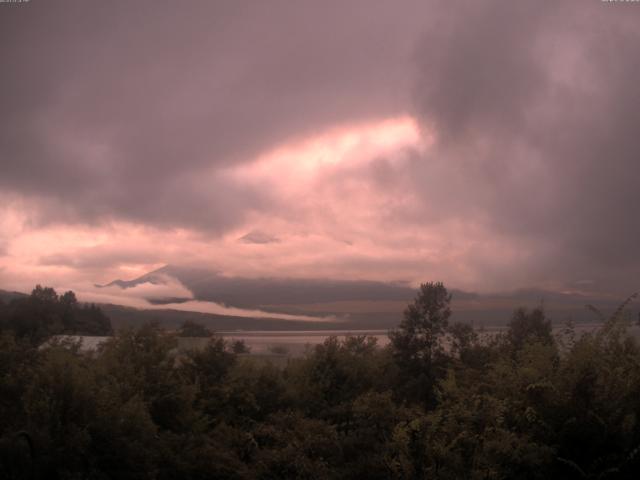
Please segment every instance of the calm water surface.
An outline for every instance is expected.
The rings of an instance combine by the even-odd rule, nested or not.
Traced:
[[[378,346],[384,346],[389,343],[388,330],[323,330],[321,331],[222,331],[216,333],[228,340],[242,340],[251,349],[251,353],[257,354],[284,353],[295,356],[302,355],[309,348],[322,343],[331,336],[337,336],[340,340],[348,336],[362,335],[371,336],[377,339]],[[574,332],[577,337],[602,326],[601,324],[592,323],[574,324]],[[506,329],[506,326],[490,326],[477,330],[486,334],[495,334]],[[636,338],[640,338],[640,327],[634,325],[628,329]],[[563,325],[554,325],[554,333],[559,334],[567,327]]]
[[[228,340],[242,340],[251,349],[251,353],[257,354],[280,353],[286,353],[290,355],[300,355],[304,353],[306,349],[322,343],[331,336],[337,336],[340,340],[350,335],[354,336],[361,335],[376,337],[378,346],[385,346],[389,341],[387,334],[389,330],[324,330],[322,331],[254,331],[248,332],[217,332],[217,334],[222,336]]]

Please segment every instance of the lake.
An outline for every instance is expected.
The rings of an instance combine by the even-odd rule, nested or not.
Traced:
[[[337,336],[340,340],[348,336],[364,335],[377,338],[378,346],[385,346],[389,341],[387,334],[388,330],[324,330],[320,331],[277,331],[215,332],[230,341],[239,340],[244,341],[253,354],[285,353],[291,356],[301,356],[308,347],[321,344],[331,336]]]
[[[228,340],[243,340],[253,354],[270,354],[278,351],[289,356],[300,356],[310,347],[323,343],[329,336],[337,336],[340,340],[350,335],[364,335],[376,337],[378,346],[384,346],[389,343],[388,330],[324,330],[320,331],[224,331],[216,333]],[[581,323],[573,325],[576,338],[603,325],[598,323]],[[506,330],[507,326],[491,326],[476,330],[481,334],[490,335]],[[636,338],[640,339],[640,327],[635,324],[629,327],[629,332],[633,334]],[[566,329],[566,325],[558,324],[553,326],[554,334],[560,334]]]
[[[219,331],[215,333],[229,341],[241,340],[249,347],[252,355],[283,356],[302,356],[309,348],[322,343],[332,335],[342,339],[348,336],[364,335],[376,338],[378,346],[384,346],[389,343],[388,330],[375,330],[341,330],[295,331],[291,330],[283,331]],[[110,337],[59,335],[48,341],[44,345],[56,340],[63,340],[80,341],[82,351],[93,351]],[[199,349],[204,348],[209,341],[208,337],[178,337],[178,350]],[[592,323],[574,324],[575,337],[579,337],[584,334],[602,326],[602,324]],[[492,326],[476,330],[482,335],[492,335],[505,330],[507,326]],[[640,341],[640,326],[635,324],[629,327],[629,332]],[[566,325],[554,325],[553,329],[555,334],[561,334],[565,329]]]

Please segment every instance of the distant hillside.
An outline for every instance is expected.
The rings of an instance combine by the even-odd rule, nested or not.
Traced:
[[[100,305],[116,329],[128,326],[135,326],[150,321],[156,321],[169,328],[177,327],[186,320],[194,320],[216,330],[320,330],[345,329],[388,329],[397,326],[406,307],[414,297],[417,291],[407,286],[369,281],[352,282],[327,280],[257,279],[225,277],[217,273],[199,269],[167,266],[132,280],[116,280],[108,285],[125,289],[146,283],[158,283],[167,281],[167,277],[175,278],[192,291],[196,300],[212,301],[231,306],[294,315],[310,315],[320,318],[317,322],[256,318],[183,311],[172,309],[138,309],[109,304]],[[611,313],[625,298],[620,297],[588,295],[529,289],[504,293],[480,294],[452,290],[452,320],[480,326],[499,326],[507,323],[515,309],[522,306],[532,308],[542,304],[554,323],[559,324],[569,319],[578,322],[595,322],[599,319],[584,306],[593,304],[605,314]],[[25,297],[25,293],[0,290],[0,300],[7,303],[16,298]],[[183,302],[186,298],[153,299],[154,304]],[[638,318],[638,308],[634,302],[629,309],[629,315],[634,319]],[[338,323],[321,320],[323,316],[333,316],[339,319]]]
[[[240,308],[257,308],[264,305],[283,304],[306,304],[341,301],[392,300],[408,301],[414,296],[415,290],[409,286],[372,281],[348,281],[320,279],[274,278],[258,278],[228,277],[208,270],[168,265],[129,281],[115,280],[102,287],[115,286],[125,289],[131,288],[144,283],[163,284],[168,276],[176,279],[191,291],[197,300],[210,301]]]
[[[403,311],[415,296],[417,290],[405,284],[370,281],[352,281],[317,279],[259,278],[228,277],[209,270],[168,265],[132,280],[116,280],[107,285],[127,289],[146,283],[166,283],[168,278],[176,279],[193,293],[195,300],[214,302],[234,307],[295,315],[337,316],[345,328],[383,329],[395,327],[402,318]],[[568,319],[578,322],[597,321],[597,317],[584,306],[592,303],[605,313],[612,312],[625,298],[575,292],[556,292],[537,289],[524,289],[504,293],[480,294],[452,290],[452,320],[480,325],[505,325],[515,309],[522,306],[532,308],[542,304],[553,322],[561,323]],[[335,323],[321,322],[315,323],[243,318],[163,310],[144,313],[146,317],[161,317],[170,322],[193,315],[200,315],[215,328],[264,329],[278,328],[307,330],[317,328],[336,328]],[[154,303],[178,302],[185,299],[154,299]],[[119,313],[124,318],[133,318],[132,313]],[[631,314],[637,317],[637,308],[632,305]]]
[[[27,294],[13,291],[10,291],[0,290],[0,300],[7,303],[14,299],[28,296]]]

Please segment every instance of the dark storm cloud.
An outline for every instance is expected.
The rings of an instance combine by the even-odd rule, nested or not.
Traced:
[[[39,220],[94,221],[110,216],[155,224],[189,226],[221,231],[239,221],[248,209],[269,209],[269,193],[252,190],[219,173],[221,169],[247,160],[267,147],[334,124],[394,113],[403,107],[408,76],[407,59],[420,22],[396,8],[394,2],[371,3],[191,1],[187,2],[32,2],[19,8],[3,8],[0,17],[0,54],[5,67],[0,78],[0,102],[3,106],[0,145],[2,160],[1,189],[32,197],[50,205]]]
[[[414,163],[416,185],[428,205],[438,205],[434,218],[440,215],[486,221],[497,233],[511,236],[532,253],[525,268],[532,284],[542,280],[561,279],[567,282],[589,279],[613,287],[636,288],[640,263],[636,254],[640,231],[637,209],[640,199],[640,137],[637,133],[640,125],[640,57],[636,51],[640,40],[640,8],[596,2],[452,2],[438,11],[439,28],[427,30],[416,55],[420,71],[415,88],[417,112],[424,124],[435,131],[437,142],[430,156]],[[511,276],[514,272],[493,272],[485,265],[488,274]]]
[[[554,282],[597,288],[632,288],[640,270],[636,252],[640,231],[636,208],[640,200],[640,88],[640,5],[592,0],[541,1],[289,2],[187,1],[86,2],[33,0],[23,5],[0,5],[0,106],[0,193],[3,198],[20,197],[34,222],[100,223],[107,218],[166,228],[183,227],[221,234],[241,224],[250,212],[277,216],[294,231],[313,230],[313,212],[297,207],[289,197],[279,198],[273,187],[245,183],[228,171],[283,142],[298,140],[338,124],[381,119],[411,111],[434,141],[428,152],[402,151],[377,160],[325,169],[314,191],[337,205],[352,203],[355,193],[366,192],[382,206],[369,217],[385,224],[385,232],[399,232],[416,226],[438,234],[438,226],[454,219],[462,225],[481,225],[477,230],[523,252],[517,263],[496,267],[494,256],[466,253],[443,259],[483,273],[488,285],[505,288]],[[45,255],[43,263],[90,269],[145,258],[143,252],[121,255],[115,251]],[[356,266],[365,272],[394,258],[383,254]],[[329,220],[330,235],[347,238],[344,226]],[[420,197],[417,209],[411,202],[394,201],[394,197]],[[283,241],[272,247],[286,248],[287,231],[275,230]],[[473,238],[468,243],[491,244],[491,238]],[[250,233],[243,241],[265,243]],[[426,261],[415,266],[416,271],[431,266]]]

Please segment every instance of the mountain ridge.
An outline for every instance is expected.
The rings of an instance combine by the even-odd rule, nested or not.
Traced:
[[[172,277],[193,293],[193,300],[213,302],[237,308],[258,309],[275,313],[323,315],[336,314],[358,324],[371,323],[372,327],[393,327],[401,320],[404,309],[415,297],[417,290],[405,284],[363,280],[305,279],[268,277],[253,278],[225,276],[216,271],[173,265],[167,265],[130,280],[116,280],[107,285],[123,288],[132,288],[147,282],[156,284],[166,282]],[[625,299],[603,294],[572,291],[555,291],[536,288],[521,288],[509,292],[479,293],[451,289],[453,321],[494,325],[507,323],[515,308],[543,306],[556,323],[569,319],[580,322],[596,320],[585,306],[592,303],[605,311],[614,309]],[[157,298],[153,303],[170,303]],[[172,302],[182,300],[171,297]]]

